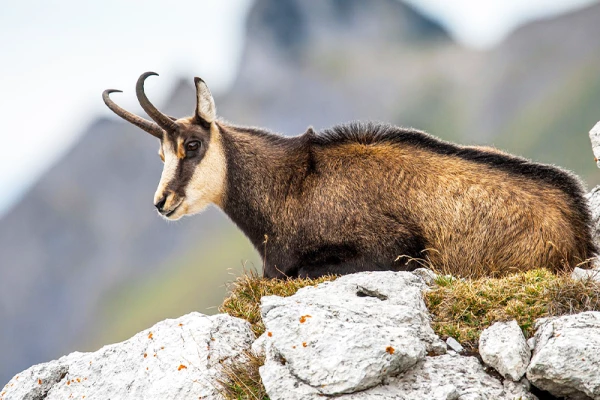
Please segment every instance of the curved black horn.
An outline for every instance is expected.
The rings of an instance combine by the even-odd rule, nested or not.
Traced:
[[[156,137],[162,140],[163,130],[155,123],[147,120],[132,113],[127,111],[119,106],[111,100],[109,95],[114,92],[121,93],[123,92],[121,90],[113,89],[108,89],[103,92],[102,96],[103,100],[107,107],[120,117],[129,122],[133,124]]]
[[[158,76],[158,74],[153,72],[146,72],[139,77],[136,86],[136,94],[139,102],[142,107],[147,114],[162,128],[166,130],[171,132],[177,129],[177,124],[168,116],[162,113],[150,102],[145,94],[144,89],[144,82],[147,77],[155,75]]]

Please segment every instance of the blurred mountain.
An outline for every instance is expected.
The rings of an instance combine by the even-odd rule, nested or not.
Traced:
[[[257,0],[248,16],[246,45],[237,77],[229,93],[216,97],[219,115],[239,124],[264,126],[291,136],[302,133],[310,124],[318,129],[355,119],[381,120],[422,129],[443,138],[468,143],[491,143],[522,155],[571,168],[592,183],[600,183],[586,133],[600,117],[600,47],[600,5],[522,27],[493,51],[479,52],[457,46],[439,24],[396,0],[321,0]],[[94,120],[74,148],[37,183],[24,199],[0,220],[0,383],[26,367],[75,350],[92,350],[105,343],[121,340],[155,322],[193,310],[204,312],[221,302],[229,267],[239,273],[243,261],[260,268],[258,257],[245,238],[221,212],[212,209],[199,216],[174,223],[165,222],[153,211],[152,200],[162,166],[156,153],[159,144],[151,136],[116,118]],[[180,117],[191,114],[195,99],[189,76],[175,87],[163,110]]]

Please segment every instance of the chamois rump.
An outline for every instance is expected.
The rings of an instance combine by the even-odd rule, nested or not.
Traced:
[[[452,272],[477,271],[482,275],[498,275],[540,267],[555,270],[572,267],[596,256],[596,248],[591,236],[589,213],[582,184],[573,174],[556,167],[537,163],[490,148],[461,146],[440,140],[423,132],[384,124],[358,122],[336,126],[318,133],[311,128],[298,137],[282,137],[264,129],[236,126],[217,118],[213,97],[203,79],[195,78],[196,108],[193,117],[176,119],[158,111],[143,92],[146,77],[157,74],[149,72],[141,75],[136,84],[136,95],[143,109],[155,122],[148,121],[121,108],[109,98],[112,88],[103,93],[103,101],[116,114],[158,138],[164,167],[153,202],[163,218],[173,220],[199,212],[211,203],[221,208],[246,235],[264,259],[264,275],[269,278],[343,274],[374,270],[411,270],[420,265],[414,260],[425,259]]]

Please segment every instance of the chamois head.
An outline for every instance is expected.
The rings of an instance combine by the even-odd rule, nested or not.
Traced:
[[[197,103],[193,117],[177,119],[161,113],[148,99],[144,91],[144,82],[147,77],[158,74],[151,72],[146,72],[139,77],[136,86],[136,94],[142,108],[155,122],[148,121],[121,108],[110,99],[110,93],[122,91],[112,89],[104,90],[103,97],[105,104],[120,117],[160,139],[160,147],[159,154],[164,164],[162,175],[154,197],[154,204],[160,214],[167,219],[176,220],[185,215],[199,213],[210,203],[221,204],[224,190],[226,165],[218,127],[216,123],[216,110],[213,97],[204,81],[196,76],[195,81]]]

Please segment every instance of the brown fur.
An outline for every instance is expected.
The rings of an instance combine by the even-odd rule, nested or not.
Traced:
[[[197,101],[195,116],[174,121],[155,112],[143,93],[143,81],[155,73],[145,73],[138,79],[137,96],[165,131],[162,136],[160,155],[166,165],[155,198],[155,206],[164,217],[172,219],[199,212],[209,201],[222,208],[249,238],[263,258],[265,277],[303,276],[311,277],[371,270],[411,270],[420,264],[414,259],[426,259],[436,267],[457,275],[498,275],[542,267],[554,270],[569,269],[596,256],[597,251],[591,235],[590,217],[582,183],[573,174],[556,167],[540,164],[487,147],[460,146],[439,140],[423,132],[381,124],[357,123],[337,126],[316,134],[311,128],[302,136],[286,138],[261,129],[240,127],[216,120],[214,101],[204,81],[196,77]],[[139,125],[138,117],[119,111],[122,117]],[[159,128],[146,120],[143,125],[154,135]],[[119,109],[108,98],[108,90],[104,99],[114,109]],[[193,141],[202,146],[185,147]]]
[[[454,272],[479,271],[487,276],[542,267],[556,270],[577,265],[596,254],[589,230],[589,212],[572,198],[582,196],[583,192],[577,180],[562,170],[550,167],[550,172],[566,176],[577,188],[576,193],[569,193],[544,181],[452,155],[437,154],[419,145],[377,140],[367,144],[352,140],[322,145],[312,131],[301,137],[285,139],[261,131],[219,124],[228,157],[228,185],[224,209],[249,237],[265,260],[265,276],[318,276],[327,273],[347,273],[362,270],[395,269],[411,269],[419,265],[399,256],[429,259],[434,266],[444,267]],[[520,160],[494,149],[465,147],[474,151]]]

